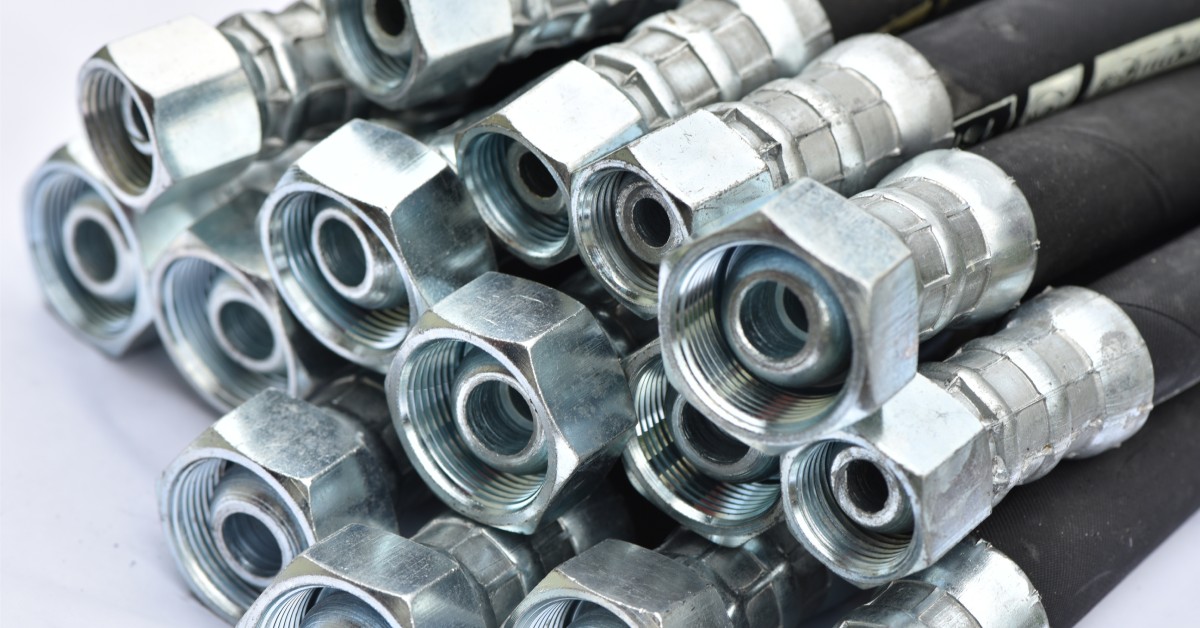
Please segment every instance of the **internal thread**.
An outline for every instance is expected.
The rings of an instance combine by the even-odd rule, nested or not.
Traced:
[[[506,456],[516,455],[526,447],[534,435],[534,425],[531,412],[526,401],[510,386],[500,381],[490,381],[479,385],[472,390],[466,406],[467,422],[475,436],[490,450]]]
[[[634,386],[635,410],[638,418],[633,453],[642,459],[651,472],[643,480],[660,485],[709,524],[735,526],[749,522],[771,511],[780,498],[779,476],[773,474],[752,481],[740,482],[724,482],[705,475],[690,462],[675,443],[669,424],[669,413],[677,394],[667,379],[661,359],[648,364],[637,376]]]
[[[366,254],[353,229],[339,220],[328,220],[321,225],[318,235],[320,255],[324,256],[326,264],[338,282],[345,286],[353,287],[361,285],[366,278],[368,272]]]
[[[714,424],[701,414],[692,405],[686,405],[683,412],[682,425],[685,436],[696,450],[712,461],[721,464],[732,464],[742,459],[749,451],[749,447],[723,432]]]
[[[272,599],[255,624],[256,628],[301,628],[304,624],[305,617],[309,609],[313,605],[324,589],[317,586],[306,586],[290,590]]]
[[[181,258],[171,262],[164,274],[162,282],[162,304],[167,333],[164,339],[174,355],[177,366],[189,381],[223,405],[234,408],[262,391],[271,388],[289,390],[290,374],[287,370],[263,372],[248,369],[231,358],[220,345],[208,315],[208,300],[218,279],[233,277],[214,264],[200,258]],[[236,348],[253,359],[258,354],[270,355],[277,337],[259,311],[237,303],[252,310],[252,316],[239,317],[224,329],[228,339],[236,346],[240,338],[244,346]],[[225,310],[234,304],[222,307],[221,318],[225,317]]]
[[[568,599],[555,599],[544,602],[515,618],[514,628],[566,628],[575,626],[574,619],[579,608],[583,606],[595,606],[584,601],[566,598]],[[618,626],[625,625],[618,622]]]
[[[242,513],[236,513],[227,518],[221,529],[221,534],[224,538],[225,545],[246,570],[257,576],[268,578],[276,574],[282,567],[282,551],[274,537],[266,526],[253,517]]]
[[[331,200],[317,193],[302,192],[290,195],[280,200],[269,217],[270,247],[276,269],[293,281],[281,281],[280,289],[293,291],[294,301],[308,301],[312,307],[296,308],[299,316],[320,316],[319,325],[309,325],[317,333],[333,344],[344,345],[348,342],[383,351],[395,349],[409,332],[410,314],[408,304],[388,309],[366,309],[351,302],[336,292],[325,279],[315,259],[311,244],[313,223],[323,204]],[[361,245],[353,234],[353,246],[343,247],[363,255]],[[333,232],[338,241],[331,250],[342,249],[340,234]],[[334,225],[337,221],[328,221],[326,226]],[[349,340],[342,340],[338,335],[343,335]]]
[[[343,0],[339,2],[325,3],[325,11],[332,11],[327,20],[330,29],[329,34],[334,45],[340,49],[339,57],[348,74],[359,84],[369,86],[368,90],[377,94],[386,94],[400,89],[407,80],[411,67],[412,56],[410,51],[402,55],[393,55],[380,50],[372,40],[365,23],[366,14],[364,0]],[[378,20],[381,11],[391,12],[387,5],[400,5],[399,0],[377,0],[375,16]],[[403,15],[402,19],[404,23],[396,34],[402,33],[407,24],[407,13],[401,5],[397,10]],[[392,18],[387,26],[382,20],[378,23],[386,33],[389,27],[396,27],[397,21]]]
[[[132,95],[121,77],[108,69],[96,68],[86,73],[81,84],[82,109],[86,131],[97,159],[114,184],[123,191],[134,195],[144,193],[150,185],[153,169],[153,156],[139,149],[129,134],[126,111]],[[139,106],[137,110],[141,121],[141,127],[148,130],[151,126],[147,123]]]
[[[576,206],[572,211],[582,227],[576,230],[580,235],[580,252],[590,259],[592,267],[600,271],[606,284],[620,286],[623,291],[634,292],[648,300],[653,300],[658,290],[658,264],[651,264],[635,255],[626,243],[618,223],[617,210],[623,190],[638,184],[641,179],[638,175],[624,170],[614,168],[599,170],[583,181],[573,202]],[[669,238],[670,225],[663,209],[663,216],[667,221],[665,238]]]
[[[886,533],[869,530],[852,521],[838,506],[831,479],[831,474],[834,458],[848,446],[843,443],[829,442],[812,446],[796,459],[787,479],[797,494],[788,517],[798,523],[815,552],[830,562],[840,565],[847,572],[868,575],[903,573],[905,564],[911,561],[915,551],[913,528],[893,533]],[[859,487],[871,489],[861,497],[877,500],[876,490],[869,487]]]
[[[871,462],[863,460],[857,460],[850,463],[846,470],[848,485],[848,494],[854,505],[868,513],[879,513],[885,506],[889,496],[887,482],[879,468]]]
[[[516,140],[500,134],[489,133],[476,137],[461,152],[463,163],[460,174],[478,201],[481,214],[501,239],[536,257],[550,257],[565,247],[570,233],[567,209],[551,214],[530,207],[518,193],[507,166],[509,152]],[[558,185],[553,180],[548,169],[538,159],[538,165],[553,186],[552,190],[539,175],[534,175],[535,169],[530,170],[530,189],[537,195],[548,199],[557,192]],[[526,156],[522,156],[520,169],[523,174]],[[531,151],[527,157],[538,158]]]
[[[800,432],[818,422],[839,397],[843,388],[840,383],[826,386],[811,386],[796,390],[779,387],[756,376],[743,366],[732,350],[721,324],[721,308],[725,275],[737,246],[724,246],[708,252],[691,264],[679,270],[678,293],[672,297],[673,310],[664,312],[664,346],[675,352],[681,371],[694,391],[704,395],[706,402],[721,410],[728,421],[755,433],[785,433]]]
[[[84,179],[66,171],[57,171],[41,178],[31,194],[28,228],[38,270],[46,287],[45,292],[57,311],[73,326],[90,337],[101,339],[113,338],[128,330],[140,295],[136,293],[131,300],[116,300],[100,297],[80,284],[67,261],[66,244],[63,238],[63,227],[68,213],[81,197],[100,194]],[[114,220],[123,226],[113,213]]]
[[[754,285],[747,291],[738,314],[739,323],[746,338],[759,353],[772,360],[785,360],[793,357],[802,351],[807,343],[808,329],[808,320],[802,304],[796,294],[777,282],[764,281]]]
[[[93,220],[84,220],[75,227],[72,245],[77,256],[82,263],[84,272],[95,282],[102,283],[111,279],[115,274],[118,264],[116,247],[105,228]]]
[[[225,304],[220,310],[219,321],[223,333],[236,351],[256,361],[264,360],[271,355],[275,347],[274,335],[268,322],[258,310],[248,304],[234,301]]]
[[[426,454],[439,472],[475,503],[500,512],[511,512],[521,510],[537,497],[546,480],[546,470],[527,474],[517,474],[501,471],[487,464],[471,451],[456,428],[454,417],[454,385],[465,354],[474,348],[468,343],[452,340],[435,340],[416,348],[402,367],[397,385],[406,402],[406,413]]]

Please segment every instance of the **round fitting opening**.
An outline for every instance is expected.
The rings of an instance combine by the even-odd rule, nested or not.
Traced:
[[[750,451],[749,447],[721,430],[692,406],[684,403],[680,412],[680,435],[699,456],[718,465],[731,465],[743,459]]]
[[[219,310],[218,321],[220,332],[236,352],[254,361],[263,361],[270,357],[275,351],[274,335],[269,323],[259,310],[246,303],[238,301],[232,301],[224,304]]]
[[[640,198],[633,204],[632,215],[637,235],[645,245],[651,248],[661,248],[668,243],[672,234],[672,225],[671,220],[662,203],[652,198]]]
[[[331,46],[343,69],[352,81],[374,97],[386,102],[402,96],[411,70],[415,40],[409,32],[411,25],[403,0],[344,0],[325,4]]]
[[[463,404],[464,421],[470,432],[488,451],[504,456],[514,456],[527,447],[534,436],[535,427],[529,405],[515,388],[505,382],[487,381],[471,388]]]
[[[756,283],[748,289],[737,312],[737,323],[741,327],[743,335],[756,352],[772,360],[786,360],[794,357],[804,349],[808,338],[808,317],[799,296],[785,285],[770,281],[762,281]]]
[[[115,301],[130,301],[136,296],[140,280],[133,254],[111,208],[96,194],[88,193],[77,199],[63,218],[62,239],[66,246],[64,252],[67,264],[76,281],[95,296]]]
[[[237,513],[225,519],[221,529],[224,544],[234,559],[247,571],[261,578],[272,578],[283,566],[283,553],[269,528],[257,519],[247,514]]]
[[[544,199],[552,198],[559,192],[557,183],[544,163],[532,152],[524,151],[518,159],[518,167],[520,182],[531,193],[535,196]]]
[[[368,271],[366,254],[356,231],[342,220],[327,220],[322,222],[317,229],[318,249],[318,259],[328,279],[342,286],[353,287],[360,286],[366,279]]]
[[[259,628],[307,628],[352,626],[356,628],[387,628],[393,624],[384,618],[375,607],[354,593],[329,587],[311,586],[300,586],[282,593],[268,603],[261,613],[255,626]]]
[[[76,227],[73,234],[72,245],[80,262],[82,273],[95,283],[103,283],[113,278],[117,269],[117,250],[106,228],[94,220],[87,219],[80,222]]]
[[[856,508],[868,513],[877,513],[883,509],[887,502],[889,493],[887,482],[879,468],[869,461],[857,460],[850,463],[845,470],[848,499]]]
[[[96,158],[113,183],[126,193],[137,195],[146,191],[151,182],[153,167],[152,141],[146,112],[134,97],[124,78],[107,67],[91,67],[84,75],[81,82],[81,106],[85,128]]]
[[[629,625],[611,611],[595,603],[583,600],[564,598],[549,600],[535,606],[520,616],[515,618],[514,628],[624,628]]]
[[[408,10],[400,0],[373,0],[373,13],[375,22],[383,33],[393,37],[399,36],[406,30],[408,23]]]

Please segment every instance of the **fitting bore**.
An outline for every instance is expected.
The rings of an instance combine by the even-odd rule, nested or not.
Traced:
[[[509,531],[528,534],[585,497],[611,469],[634,424],[633,408],[621,361],[603,327],[584,305],[556,290],[529,281],[489,272],[429,308],[416,324],[393,362],[387,381],[389,403],[407,453],[429,486],[451,509],[474,520]]]
[[[884,179],[880,187],[847,200],[812,180],[798,181],[751,204],[664,261],[660,324],[667,373],[688,401],[732,435],[765,452],[780,453],[811,441],[874,412],[916,374],[917,344],[953,324],[984,321],[1001,316],[1018,302],[1032,282],[1038,246],[1032,208],[1010,177],[992,162],[970,153],[940,149],[917,157]]]
[[[607,541],[558,566],[521,603],[505,623],[506,628],[560,628],[592,626],[646,628],[761,628],[794,626],[844,598],[852,590],[806,553],[782,525],[738,548],[721,547],[680,529],[655,551],[618,541]]]
[[[623,502],[614,492],[601,491],[554,521],[549,522],[532,536],[513,535],[453,515],[435,518],[409,540],[387,532],[352,525],[309,549],[286,568],[238,624],[246,628],[327,625],[347,625],[398,628],[443,625],[497,628],[529,591],[554,567],[607,538],[628,538],[632,526]]]
[[[366,101],[341,76],[330,55],[325,38],[324,19],[315,0],[301,0],[278,13],[248,12],[234,15],[215,28],[193,18],[183,18],[110,43],[84,64],[79,77],[79,104],[88,139],[118,198],[132,207],[143,209],[170,187],[207,188],[229,179],[255,160],[268,158],[307,135],[364,113]]]
[[[1023,571],[1009,558],[983,540],[966,539],[933,566],[912,576],[890,583],[868,603],[852,611],[837,624],[837,628],[875,628],[881,626],[911,626],[915,628],[956,628],[960,626],[977,626],[981,628],[1048,628],[1049,621],[1039,594]]]
[[[393,128],[355,119],[319,143],[290,168],[263,205],[259,220],[261,243],[273,280],[298,320],[322,344],[344,358],[374,371],[385,372],[414,320],[427,308],[478,276],[497,267],[485,226],[453,169],[437,151]]]
[[[458,138],[459,170],[497,240],[529,265],[548,268],[576,254],[567,208],[575,173],[593,160],[693,110],[715,102],[734,100],[775,78],[796,75],[810,59],[833,43],[829,23],[818,0],[691,0],[676,10],[644,20],[624,42],[598,48],[579,61],[566,64],[467,130]]]
[[[404,458],[391,427],[381,382],[358,375],[335,381],[316,395],[312,404],[269,389],[228,414],[203,433],[166,469],[159,483],[160,512],[168,544],[183,577],[200,601],[228,622],[235,623],[280,570],[311,545],[350,523],[362,523],[388,530],[397,529],[397,508],[414,503],[428,495]]]
[[[634,435],[624,450],[624,466],[631,483],[643,496],[686,528],[718,544],[736,548],[781,521],[778,459],[751,448],[730,436],[698,412],[679,395],[668,380],[663,366],[660,347],[657,341],[630,355],[626,363],[637,419]]]
[[[849,195],[875,184],[885,173],[922,151],[949,145],[953,138],[953,119],[949,96],[936,71],[919,52],[897,37],[878,34],[854,37],[821,54],[796,77],[777,80],[754,91],[740,101],[712,105],[637,140],[583,169],[576,177],[570,212],[574,237],[584,262],[616,297],[648,319],[656,315],[660,261],[669,253],[753,200],[805,176]]]
[[[947,362],[923,364],[920,375],[875,415],[823,440],[785,455],[781,464],[785,515],[793,532],[817,558],[837,574],[863,587],[879,585],[930,567],[970,533],[1015,486],[1039,479],[1065,458],[1091,456],[1119,445],[1142,426],[1151,407],[1154,379],[1149,352],[1135,325],[1117,304],[1088,289],[1069,287],[1042,294],[1019,308],[999,333],[969,342]]]
[[[346,76],[372,100],[388,109],[405,109],[458,95],[478,85],[498,66],[527,57],[539,50],[566,46],[609,35],[619,35],[644,18],[679,5],[679,0],[612,0],[601,3],[554,0],[475,2],[436,0],[323,0],[333,54]]]

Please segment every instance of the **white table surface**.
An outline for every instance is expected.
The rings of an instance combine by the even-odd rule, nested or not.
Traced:
[[[79,131],[75,102],[75,75],[80,62],[106,41],[190,12],[210,22],[248,6],[233,0],[61,0],[54,2],[3,0],[0,6],[0,148],[2,152],[0,232],[0,309],[0,625],[16,627],[92,625],[210,627],[223,625],[191,598],[175,572],[160,533],[155,507],[155,483],[161,468],[214,418],[175,375],[169,361],[158,348],[115,362],[77,341],[44,307],[24,245],[20,193],[27,175],[58,145]],[[1088,628],[1191,624],[1195,621],[1196,565],[1200,563],[1200,517],[1193,517],[1079,625]],[[267,8],[282,6],[281,0],[268,0]]]

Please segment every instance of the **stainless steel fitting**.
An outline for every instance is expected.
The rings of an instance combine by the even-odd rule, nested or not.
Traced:
[[[414,320],[431,305],[483,273],[495,269],[496,263],[486,230],[465,188],[441,153],[391,127],[355,119],[322,141],[292,166],[263,205],[259,220],[261,242],[274,282],[299,321],[325,346],[352,362],[384,373]]]
[[[817,558],[842,577],[864,587],[885,583],[931,566],[968,535],[1015,486],[1039,479],[1063,459],[1091,456],[1119,445],[1142,426],[1151,407],[1154,379],[1149,352],[1135,325],[1118,305],[1093,291],[1069,286],[1043,294],[1020,307],[999,333],[969,342],[947,362],[923,364],[920,374],[877,414],[823,440],[785,455],[781,464],[785,516],[793,532]]]
[[[720,547],[683,530],[672,535],[656,552],[619,541],[607,541],[558,566],[521,602],[505,624],[506,628],[582,628],[586,626],[649,628],[760,628],[797,626],[805,619],[842,599],[852,588],[839,581],[801,548],[781,525],[739,548]]]
[[[664,370],[660,346],[657,340],[627,358],[626,365],[637,418],[634,435],[626,446],[623,457],[626,474],[639,493],[686,528],[718,544],[736,547],[782,521],[778,458],[754,450],[726,433],[697,411],[671,385]]]
[[[604,2],[581,2],[570,0],[323,0],[333,53],[344,73],[372,100],[391,109],[407,108],[460,94],[482,82],[496,67],[528,56],[541,49],[560,47],[607,35],[619,35],[644,18],[675,7],[680,0],[608,0]]]
[[[686,399],[729,433],[763,451],[781,454],[873,413],[915,376],[918,342],[955,323],[976,322],[1001,316],[1016,304],[1032,282],[1038,244],[1032,211],[1025,197],[1006,173],[985,158],[959,151],[941,150],[921,155],[887,177],[878,188],[848,200],[813,180],[802,180],[762,198],[676,252],[664,261],[660,321],[666,371]]]
[[[183,18],[110,43],[84,64],[79,77],[79,101],[84,125],[94,151],[118,198],[140,210],[170,187],[214,187],[258,159],[268,158],[308,134],[362,114],[366,101],[342,77],[328,50],[322,13],[315,0],[301,0],[278,13],[248,12],[234,15],[215,28],[193,18]]]
[[[411,471],[394,437],[381,383],[365,376],[350,376],[332,383],[309,404],[272,389],[261,393],[208,428],[165,470],[159,485],[160,513],[170,549],[189,587],[204,604],[228,622],[235,622],[284,566],[311,545],[353,522],[393,530],[397,528],[396,509],[429,495]]]
[[[219,207],[200,219],[172,242],[151,273],[158,333],[178,371],[208,404],[225,413],[268,388],[277,388],[296,398],[306,398],[317,388],[346,368],[345,362],[318,343],[292,315],[273,284],[255,229],[257,212],[282,171],[306,146],[301,142],[272,162],[258,162],[227,190],[217,195]]]
[[[436,495],[453,510],[474,520],[506,530],[527,534],[559,515],[594,489],[616,461],[636,419],[620,358],[602,326],[583,304],[552,288],[503,274],[487,273],[429,308],[414,326],[393,363],[387,381],[389,403],[408,456]]]
[[[547,268],[576,254],[567,208],[575,173],[591,161],[695,109],[719,101],[735,100],[773,79],[798,73],[809,60],[832,44],[830,25],[818,0],[690,0],[678,10],[655,16],[639,25],[625,42],[597,48],[580,61],[566,64],[464,132],[458,140],[460,171],[497,240],[528,264]]]
[[[353,525],[309,549],[286,568],[253,606],[239,625],[245,628],[276,628],[329,625],[400,628],[430,626],[497,628],[524,596],[555,566],[609,538],[627,538],[632,528],[624,505],[615,493],[601,492],[529,536],[507,533],[454,516],[437,517],[409,539],[386,532]]]
[[[883,626],[906,626],[914,628],[958,628],[964,626],[983,628],[1049,628],[1049,620],[1038,593],[1022,570],[1005,555],[983,540],[966,539],[933,566],[910,577],[895,581],[885,587],[867,604],[852,611],[838,624],[836,628],[877,628]]]
[[[577,176],[571,204],[572,229],[582,257],[597,277],[621,301],[647,318],[656,316],[659,265],[666,254],[755,199],[800,178],[809,177],[847,195],[865,189],[908,158],[926,150],[949,145],[953,138],[953,119],[949,96],[936,71],[919,52],[897,37],[877,34],[859,36],[838,44],[815,59],[798,77],[773,81],[737,102],[720,103],[696,112],[635,141],[583,169]]]
[[[173,239],[212,207],[207,203],[161,203],[149,212],[139,213],[118,199],[107,182],[86,141],[76,140],[59,149],[33,174],[24,194],[26,238],[44,294],[54,312],[80,337],[112,357],[123,356],[153,339],[154,309],[149,268]]]

